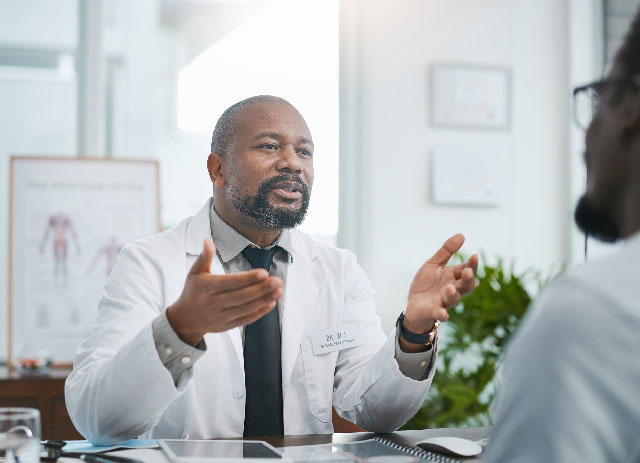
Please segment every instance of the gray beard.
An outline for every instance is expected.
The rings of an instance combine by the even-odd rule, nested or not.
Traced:
[[[305,187],[302,192],[302,205],[297,211],[284,211],[273,207],[268,200],[268,196],[272,185],[289,177],[285,176],[281,176],[268,180],[261,185],[256,195],[252,197],[242,195],[235,186],[231,186],[230,191],[231,205],[243,215],[253,219],[266,228],[279,230],[293,228],[304,221],[309,206],[310,196],[309,190]]]

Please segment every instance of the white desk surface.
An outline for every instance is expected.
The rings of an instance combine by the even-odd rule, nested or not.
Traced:
[[[432,437],[448,436],[461,437],[473,440],[477,440],[488,436],[490,428],[486,427],[469,427],[465,428],[445,428],[421,430],[402,431],[381,436],[388,437],[399,443],[406,445],[413,445],[421,440]],[[303,445],[354,442],[360,440],[370,439],[374,434],[364,433],[302,436],[280,436],[270,443],[276,447],[294,445]],[[107,452],[111,455],[117,455],[136,459],[146,463],[170,463],[163,451],[159,449],[132,449]],[[79,459],[62,457],[58,459],[58,463],[78,463],[83,461]],[[478,461],[473,458],[459,458],[463,460]]]

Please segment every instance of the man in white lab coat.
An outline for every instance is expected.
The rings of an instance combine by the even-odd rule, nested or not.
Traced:
[[[448,320],[447,309],[459,303],[460,295],[474,289],[477,255],[459,266],[444,266],[465,239],[455,234],[418,272],[411,284],[408,301],[392,335],[387,339],[375,312],[372,287],[352,253],[316,241],[294,228],[304,219],[313,182],[313,140],[304,119],[292,105],[278,97],[262,96],[245,99],[226,110],[215,127],[207,166],[215,192],[198,213],[164,232],[125,246],[106,284],[94,331],[77,349],[73,371],[66,381],[66,403],[76,429],[93,442],[110,443],[140,436],[172,438],[207,438],[332,432],[332,405],[341,416],[370,431],[392,431],[408,420],[419,409],[435,373],[437,321]]]

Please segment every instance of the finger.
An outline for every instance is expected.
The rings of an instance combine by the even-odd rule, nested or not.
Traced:
[[[470,269],[473,274],[477,271],[478,261],[478,257],[475,253],[466,262],[450,267],[453,272],[454,278],[458,279],[462,278],[462,274],[465,269]]]
[[[444,307],[450,308],[455,306],[459,303],[461,298],[460,294],[453,285],[447,285],[441,289],[441,299]]]
[[[264,269],[253,269],[249,271],[227,274],[211,275],[207,276],[207,290],[216,294],[237,290],[267,279],[269,278],[268,272]],[[278,277],[272,277],[273,280]]]
[[[459,291],[463,294],[469,293],[475,289],[476,281],[474,273],[471,268],[467,268],[462,272],[461,281],[462,283],[459,289]]]
[[[271,311],[275,309],[277,303],[276,301],[272,301],[269,303],[256,306],[253,310],[239,317],[233,319],[228,322],[233,326],[242,326],[250,324],[254,322],[262,317]]]
[[[246,316],[263,306],[271,303],[280,299],[283,295],[282,289],[276,289],[276,290],[268,294],[262,296],[254,300],[241,305],[225,309],[226,313],[230,320],[237,318]]]
[[[456,278],[453,284],[457,290],[463,294],[470,292],[475,288],[476,281],[475,276],[472,269],[467,267],[467,268],[462,269],[458,278]]]
[[[448,239],[443,245],[428,261],[430,263],[440,265],[445,265],[449,260],[454,253],[458,251],[464,242],[464,236],[461,234],[456,234]]]
[[[245,304],[260,298],[273,292],[278,289],[282,288],[283,284],[281,279],[275,277],[273,278],[268,278],[258,282],[239,289],[226,292],[220,294],[219,297],[224,300],[224,307],[231,308]]]
[[[476,273],[479,261],[479,258],[477,254],[473,254],[466,263],[465,265],[470,268],[471,268],[474,274]]]
[[[210,238],[205,238],[203,245],[203,249],[191,268],[189,273],[194,275],[204,273],[210,273],[210,268],[213,257],[215,255],[216,249],[212,239]]]
[[[460,279],[462,277],[462,273],[465,268],[465,264],[461,264],[451,267],[453,272],[453,275],[456,280]]]
[[[441,321],[446,321],[450,318],[449,317],[448,311],[444,308],[440,308],[436,310],[433,318],[436,320]]]

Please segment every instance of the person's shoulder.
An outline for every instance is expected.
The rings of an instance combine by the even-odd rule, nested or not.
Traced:
[[[177,224],[160,232],[138,239],[129,243],[123,247],[122,252],[132,253],[145,256],[152,260],[156,257],[167,253],[172,249],[179,249],[184,250],[185,246],[186,232],[189,224],[193,217],[187,217]]]
[[[546,285],[529,311],[526,327],[536,327],[547,333],[571,333],[573,337],[592,337],[597,333],[610,332],[613,336],[616,331],[632,325],[640,327],[640,312],[637,308],[637,298],[635,289],[640,279],[640,270],[628,266],[613,255],[606,258],[595,260],[578,268],[570,270]]]
[[[637,309],[637,287],[640,280],[640,268],[638,264],[640,257],[640,248],[636,246],[632,248],[622,248],[606,256],[595,258],[580,266],[566,273],[566,275],[554,282],[551,289],[556,293],[568,297],[578,298],[582,300],[587,299],[588,306],[600,306],[605,303],[610,311],[634,312],[640,318],[640,313]]]

